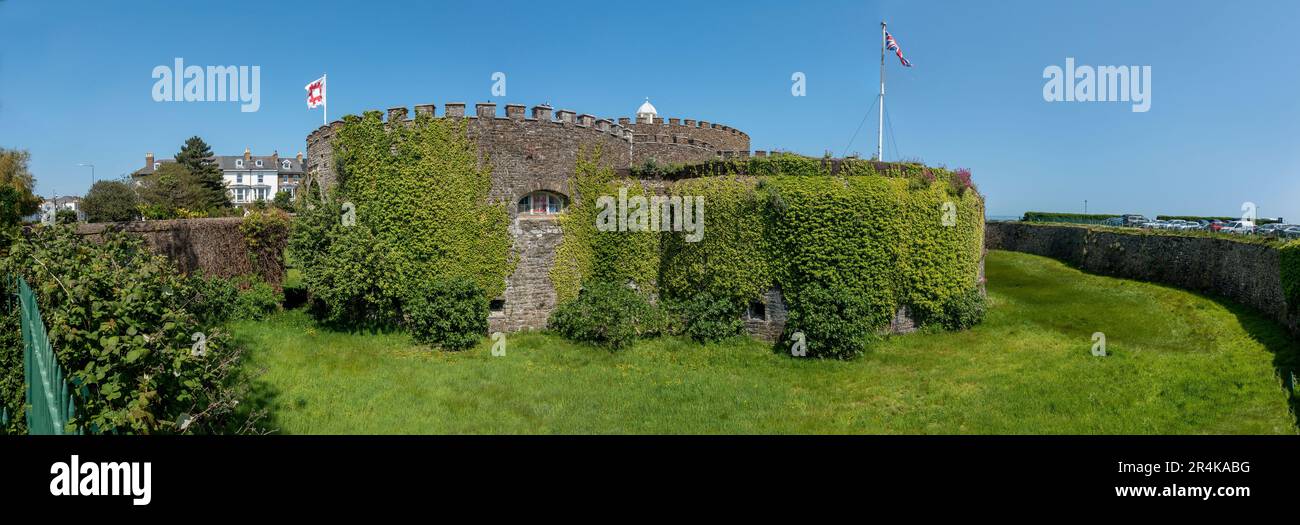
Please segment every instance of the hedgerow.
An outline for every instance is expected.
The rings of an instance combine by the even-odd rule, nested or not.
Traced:
[[[78,236],[68,226],[38,227],[14,244],[9,255],[0,264],[0,275],[21,276],[32,286],[57,359],[68,377],[78,416],[69,424],[89,433],[162,433],[225,432],[250,429],[237,419],[236,406],[249,387],[239,367],[241,352],[219,323],[210,323],[196,314],[205,310],[189,279],[178,274],[168,258],[150,253],[142,238],[109,230],[98,243]],[[8,432],[22,432],[22,392],[13,389],[22,385],[21,343],[14,345],[18,313],[13,300],[7,300],[3,314],[5,333],[0,394],[13,417]],[[4,295],[13,296],[7,286]]]

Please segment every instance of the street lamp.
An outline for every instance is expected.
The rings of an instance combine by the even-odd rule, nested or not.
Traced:
[[[95,168],[94,164],[90,163],[79,163],[78,166],[85,167],[90,167],[92,175],[92,186],[96,181],[95,172]]]

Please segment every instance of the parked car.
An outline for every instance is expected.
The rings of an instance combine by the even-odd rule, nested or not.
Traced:
[[[1226,222],[1221,220],[1211,220],[1207,228],[1209,231],[1216,232],[1220,231],[1226,224]]]
[[[1117,227],[1125,225],[1123,217],[1114,217],[1106,219],[1102,222],[1103,225]]]
[[[1220,232],[1239,234],[1250,234],[1255,232],[1255,224],[1251,221],[1231,221],[1221,228]]]
[[[1300,239],[1300,225],[1290,225],[1290,226],[1282,230],[1280,236],[1287,239]]]
[[[1258,226],[1255,233],[1261,235],[1272,236],[1279,235],[1281,231],[1290,226],[1295,226],[1293,225],[1275,223],[1271,223]]]
[[[1124,227],[1125,226],[1134,227],[1142,227],[1145,223],[1150,222],[1147,218],[1140,214],[1127,214],[1122,217]]]

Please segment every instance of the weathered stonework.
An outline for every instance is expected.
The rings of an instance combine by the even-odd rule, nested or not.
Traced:
[[[390,125],[409,125],[417,115],[463,120],[468,137],[478,145],[481,160],[492,163],[491,201],[509,203],[516,270],[507,279],[505,293],[494,300],[499,309],[492,312],[488,320],[492,331],[510,331],[544,327],[557,299],[549,274],[562,233],[555,217],[519,214],[515,203],[528,194],[541,190],[557,193],[566,199],[574,198],[572,182],[580,152],[600,150],[602,164],[627,174],[630,167],[652,161],[662,164],[682,164],[702,162],[723,157],[723,150],[744,150],[748,155],[749,136],[731,127],[692,120],[635,124],[628,119],[606,119],[547,106],[504,105],[505,116],[499,116],[496,103],[479,103],[468,113],[464,103],[447,103],[441,116],[435,104],[418,104],[412,114],[404,106],[386,110],[386,122]],[[306,171],[318,185],[328,188],[336,184],[332,140],[343,122],[337,121],[313,131],[307,138]],[[663,181],[645,181],[652,190],[662,190]]]
[[[509,332],[532,328],[543,328],[556,304],[556,293],[550,274],[557,248],[562,238],[562,231],[557,218],[553,216],[535,216],[519,215],[512,221],[511,229],[517,266],[507,282],[501,310],[490,313],[489,326],[491,331]]]
[[[264,281],[278,288],[283,282],[284,272],[283,261],[256,261],[251,256],[243,233],[240,228],[244,219],[236,217],[124,222],[120,223],[79,223],[76,228],[76,234],[99,243],[105,230],[122,231],[142,237],[152,252],[169,257],[181,273],[221,277],[232,277],[253,274],[260,276]]]
[[[558,194],[565,199],[575,198],[572,183],[580,151],[600,150],[602,164],[628,175],[631,168],[652,161],[661,165],[696,164],[716,160],[767,156],[767,151],[749,152],[750,136],[730,126],[690,119],[646,117],[640,121],[630,118],[606,119],[547,106],[504,105],[505,116],[499,116],[496,103],[479,103],[469,112],[463,103],[447,103],[440,117],[434,104],[417,105],[413,114],[404,107],[390,108],[386,113],[388,125],[410,125],[414,114],[464,121],[466,134],[479,147],[480,161],[492,163],[491,201],[508,202],[516,266],[501,297],[493,298],[494,308],[488,320],[492,331],[511,331],[544,327],[557,300],[549,274],[562,233],[555,216],[520,214],[514,203],[539,189]],[[332,141],[343,121],[337,121],[312,132],[307,138],[307,174],[326,189],[336,184]],[[745,317],[748,332],[766,341],[780,338],[788,317],[787,308],[780,290],[774,289],[763,296],[765,318]],[[886,329],[893,333],[905,333],[915,328],[906,308],[900,310]],[[649,191],[664,194],[665,180],[642,180]],[[832,174],[837,171],[839,161],[830,161]]]
[[[1013,222],[991,222],[986,225],[986,246],[990,249],[1016,251],[1054,258],[1090,273],[1161,283],[1193,291],[1215,295],[1257,309],[1297,333],[1297,319],[1286,299],[1281,282],[1278,250],[1274,246],[1207,237],[1114,232],[1075,226],[1043,225]]]

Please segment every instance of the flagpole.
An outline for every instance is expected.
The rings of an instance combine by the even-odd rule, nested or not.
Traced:
[[[328,88],[327,83],[327,74],[322,75],[322,98],[323,112],[322,110],[323,126],[328,125],[327,114],[328,110],[327,91]]]
[[[882,40],[881,51],[880,81],[879,110],[878,144],[876,157],[878,161],[884,161],[883,156],[883,138],[884,116],[885,78],[885,57],[886,35],[886,24],[882,20],[881,27],[881,36]]]

